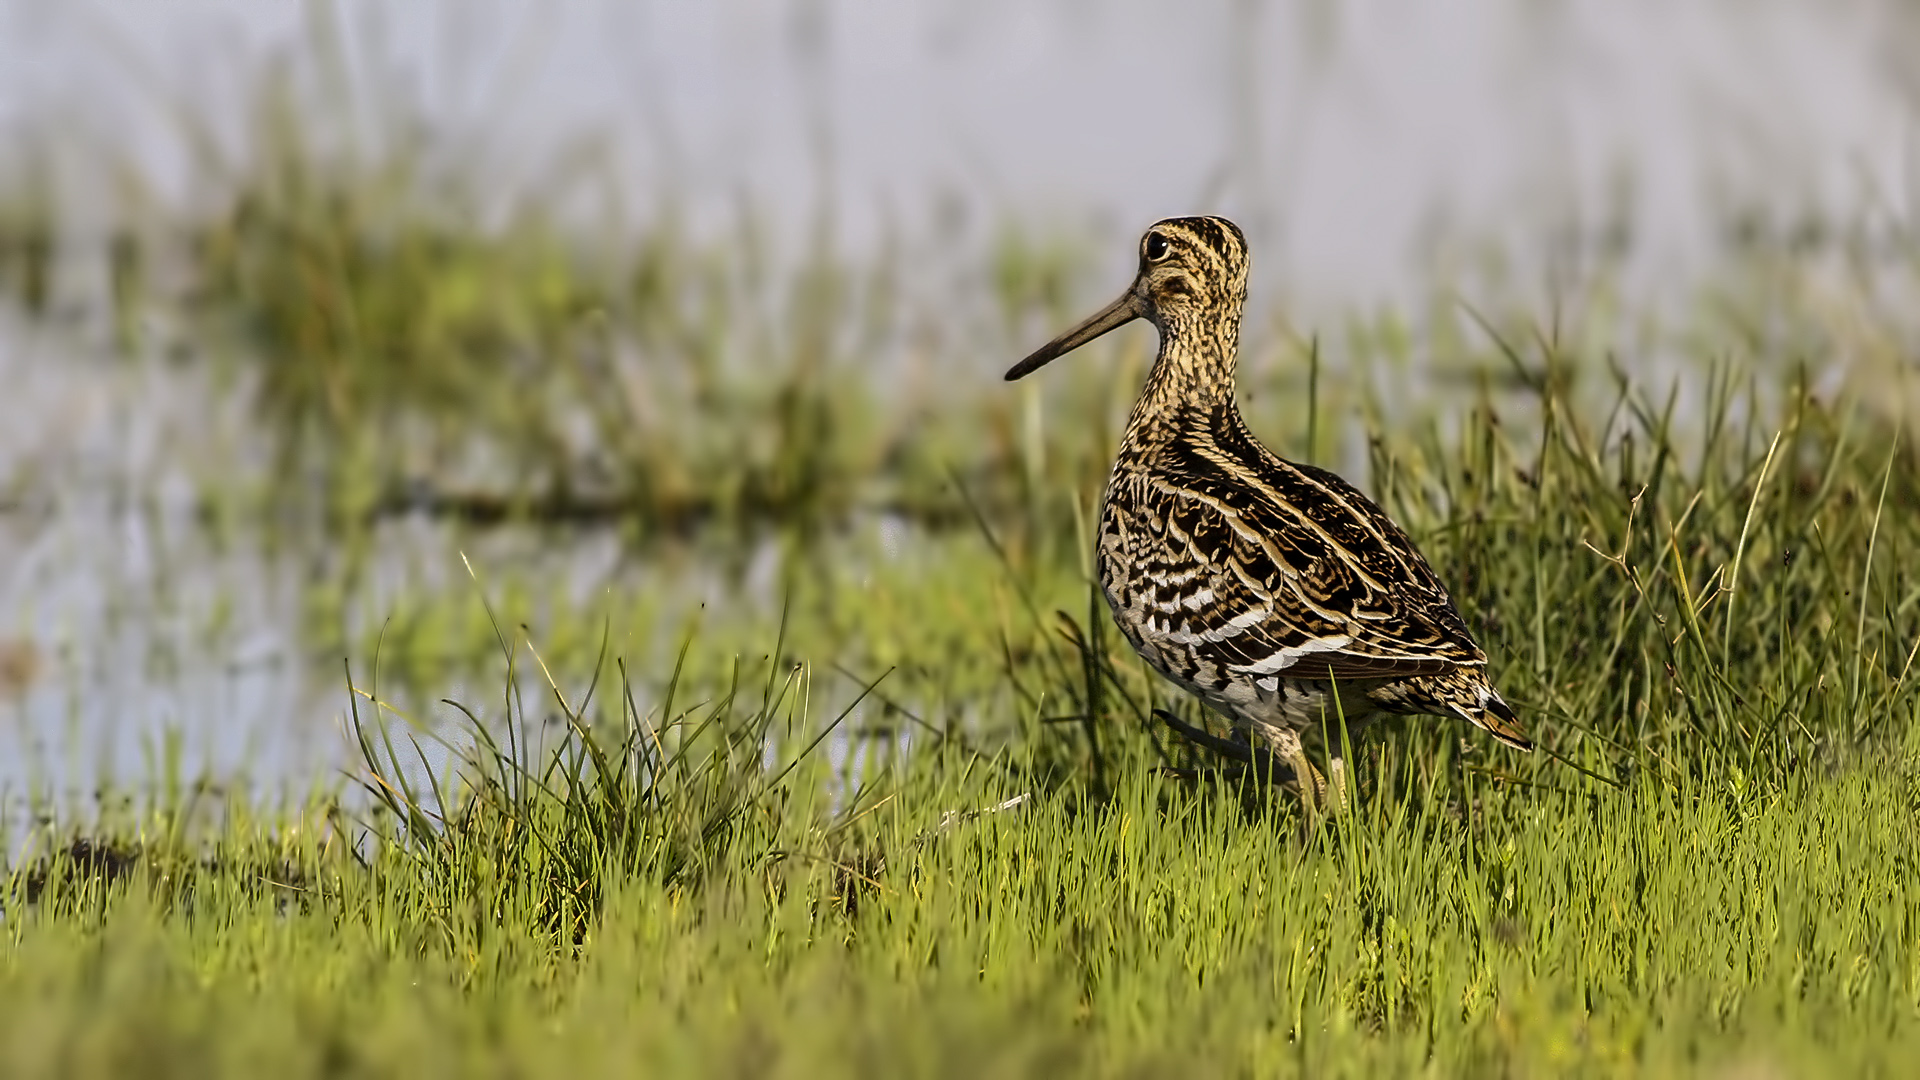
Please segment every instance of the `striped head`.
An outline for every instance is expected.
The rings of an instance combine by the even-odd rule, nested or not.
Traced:
[[[1249,258],[1244,235],[1232,222],[1220,217],[1186,217],[1161,220],[1144,233],[1139,243],[1139,267],[1134,283],[1119,299],[1033,353],[1007,372],[1008,381],[1019,379],[1047,363],[1135,319],[1146,318],[1161,331],[1163,355],[1177,341],[1220,357],[1230,367],[1237,342],[1239,317],[1246,295]]]

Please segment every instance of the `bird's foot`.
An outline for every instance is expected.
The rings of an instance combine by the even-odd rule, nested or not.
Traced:
[[[1298,780],[1296,786],[1307,814],[1312,818],[1324,813],[1343,817],[1351,805],[1350,784],[1344,760],[1337,756],[1329,758],[1325,775],[1312,764],[1297,733],[1289,730],[1269,729],[1262,732],[1272,745],[1274,752],[1289,764]]]

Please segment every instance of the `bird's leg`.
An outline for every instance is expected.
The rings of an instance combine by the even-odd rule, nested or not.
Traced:
[[[1345,814],[1351,807],[1350,786],[1343,758],[1335,756],[1328,760],[1327,778],[1332,797],[1332,808],[1338,814]]]
[[[1257,774],[1270,781],[1277,780],[1274,758],[1284,764],[1289,775],[1285,777],[1298,792],[1306,812],[1311,818],[1324,810],[1344,811],[1348,804],[1347,779],[1343,761],[1335,757],[1329,764],[1329,772],[1333,774],[1333,784],[1313,766],[1297,733],[1290,729],[1262,727],[1256,729],[1269,747],[1263,749],[1246,742],[1222,738],[1180,720],[1165,710],[1156,709],[1152,714],[1176,733],[1194,743],[1251,766]],[[1328,799],[1330,786],[1333,798]]]
[[[1345,814],[1352,807],[1351,786],[1342,754],[1350,751],[1361,727],[1369,717],[1372,702],[1353,701],[1360,708],[1349,708],[1349,698],[1335,697],[1330,715],[1323,713],[1321,730],[1326,736],[1328,759],[1328,775],[1333,796],[1333,808],[1337,814]]]
[[[1277,778],[1272,754],[1243,741],[1222,738],[1182,721],[1166,710],[1155,709],[1152,714],[1173,731],[1189,741],[1224,756],[1252,767],[1257,774],[1270,782]],[[1294,762],[1288,760],[1288,770],[1297,770],[1287,779],[1295,779],[1300,775]]]
[[[1287,762],[1293,771],[1297,788],[1305,810],[1310,817],[1325,807],[1325,798],[1328,787],[1327,781],[1309,760],[1298,734],[1290,729],[1263,727],[1259,729],[1281,759]],[[1344,769],[1337,772],[1344,781]]]

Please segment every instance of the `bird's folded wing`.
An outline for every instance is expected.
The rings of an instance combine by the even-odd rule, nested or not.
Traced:
[[[1206,485],[1160,485],[1151,511],[1154,559],[1145,559],[1139,583],[1155,630],[1210,661],[1249,676],[1357,680],[1436,674],[1454,667],[1483,665],[1486,659],[1413,543],[1365,497],[1339,480],[1316,470],[1297,474],[1322,501],[1306,506],[1271,491],[1236,489],[1234,498]]]

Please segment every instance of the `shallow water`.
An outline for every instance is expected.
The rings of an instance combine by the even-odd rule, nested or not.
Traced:
[[[635,547],[618,527],[465,527],[448,519],[407,514],[373,526],[349,568],[346,542],[317,526],[261,513],[248,493],[274,482],[270,440],[246,407],[246,392],[207,378],[208,365],[118,356],[77,326],[30,325],[0,310],[0,384],[9,387],[8,423],[0,426],[0,810],[17,830],[28,809],[84,810],[103,787],[121,792],[160,777],[250,784],[263,793],[301,794],[315,781],[334,785],[356,764],[348,730],[347,662],[357,687],[376,694],[425,731],[454,732],[462,715],[440,699],[463,702],[489,723],[498,738],[506,664],[491,653],[492,627],[415,634],[427,676],[378,651],[427,607],[443,620],[463,595],[501,609],[501,632],[551,652],[558,610],[576,635],[606,595],[643,601],[640,629],[617,630],[608,654],[629,663],[635,707],[650,713],[681,637],[702,610],[731,613],[730,629],[764,624],[769,648],[782,599],[778,543],[729,540],[724,558],[703,553],[699,544]],[[564,732],[548,685],[521,645],[516,680],[526,706],[518,737],[537,745]],[[901,558],[914,543],[910,529],[882,519],[853,531],[834,557],[847,573],[861,560]],[[815,718],[850,699],[855,688],[823,673],[812,703]],[[555,672],[576,703],[586,678],[577,659]],[[431,737],[421,747],[434,768],[444,766],[448,750]],[[518,588],[527,607],[505,611],[503,594]]]
[[[85,804],[99,788],[177,768],[180,779],[246,780],[277,791],[335,777],[350,760],[342,723],[350,705],[342,653],[351,653],[357,684],[369,686],[373,659],[360,648],[386,618],[406,615],[411,599],[465,587],[467,553],[480,574],[511,572],[576,605],[611,584],[656,593],[668,612],[765,591],[766,568],[748,565],[744,577],[626,558],[616,530],[494,529],[471,535],[446,522],[407,517],[384,523],[367,541],[365,563],[351,579],[343,576],[337,542],[291,524],[226,513],[210,492],[247,489],[269,481],[269,442],[246,413],[243,393],[214,386],[201,367],[115,357],[72,328],[30,326],[0,312],[0,383],[8,387],[7,423],[0,426],[0,793],[9,816],[33,803]],[[446,719],[433,699],[498,700],[501,674],[491,669],[458,676],[429,695],[389,680],[382,688],[428,723]]]
[[[85,342],[61,331],[26,327],[9,314],[0,316],[0,379],[8,388],[8,423],[0,428],[0,489],[8,493],[0,520],[0,636],[23,661],[0,695],[0,784],[16,810],[31,781],[63,800],[84,796],[105,778],[152,775],[168,731],[181,732],[188,771],[203,763],[219,774],[281,774],[306,768],[310,749],[326,730],[299,675],[305,663],[292,616],[298,581],[252,543],[224,543],[200,525],[194,471],[225,455],[244,461],[259,448],[239,424],[237,413],[186,372],[134,367],[91,355]]]

